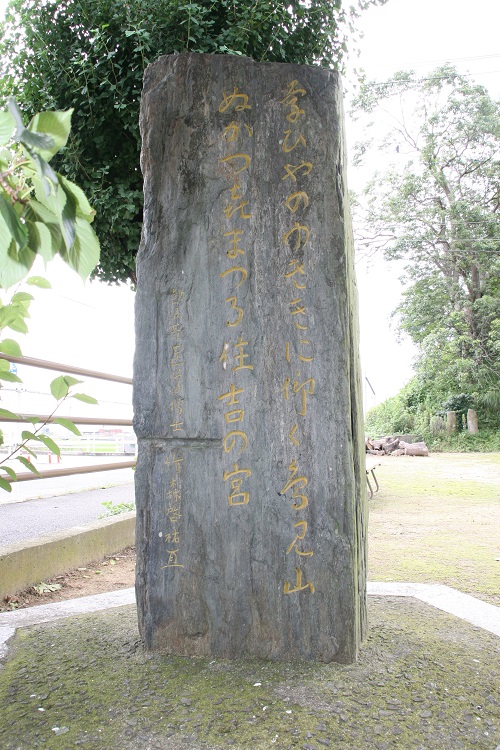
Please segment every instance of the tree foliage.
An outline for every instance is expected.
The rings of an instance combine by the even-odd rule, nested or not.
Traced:
[[[99,260],[99,243],[91,225],[94,214],[83,192],[73,183],[55,171],[49,163],[53,156],[66,144],[70,131],[72,111],[43,112],[34,116],[26,128],[15,100],[9,98],[7,110],[0,112],[0,287],[4,289],[17,285],[10,299],[0,299],[0,336],[8,329],[23,334],[28,332],[29,308],[34,296],[18,285],[24,280],[38,255],[47,263],[58,253],[85,280]],[[35,417],[27,419],[0,407],[0,422],[6,419],[29,423],[30,429],[22,431],[22,443],[11,450],[0,462],[0,489],[11,492],[11,482],[18,478],[11,461],[17,461],[34,474],[40,475],[29,457],[36,457],[33,446],[41,446],[59,456],[60,451],[55,441],[42,432],[48,422]],[[81,434],[69,419],[53,417],[61,404],[69,397],[97,404],[94,398],[69,390],[81,382],[68,375],[62,375],[51,382],[51,391],[57,403],[50,419],[76,434]],[[8,358],[23,356],[19,344],[8,336],[0,339],[0,384],[21,382],[19,376],[13,371]],[[38,276],[31,276],[25,283],[31,287],[50,288],[50,283]],[[5,442],[0,430],[0,447]]]
[[[55,171],[48,162],[66,144],[70,130],[72,109],[66,112],[44,112],[36,115],[28,126],[24,126],[21,114],[15,100],[9,98],[7,110],[0,112],[0,287],[7,288],[23,279],[39,254],[47,264],[57,253],[85,279],[97,264],[99,257],[99,243],[91,225],[94,214],[83,192],[74,184]]]
[[[470,406],[488,411],[499,401],[500,341],[500,103],[492,100],[485,89],[447,65],[421,81],[412,73],[400,73],[383,85],[371,83],[362,88],[357,104],[358,112],[375,113],[386,107],[395,125],[382,139],[381,146],[391,165],[372,179],[359,202],[364,206],[364,212],[358,212],[357,238],[359,252],[367,254],[381,252],[387,260],[402,260],[405,264],[403,300],[394,313],[400,327],[419,347],[417,370],[419,389],[432,395],[435,409],[452,395],[470,394]],[[362,163],[373,150],[373,140],[358,145],[358,161]]]
[[[14,94],[29,115],[42,109],[74,107],[72,136],[64,153],[57,161],[60,171],[83,187],[97,213],[94,227],[101,240],[101,260],[96,274],[106,281],[135,280],[135,258],[140,238],[142,215],[142,181],[139,164],[140,147],[139,108],[143,71],[148,64],[163,54],[186,51],[248,55],[258,61],[280,61],[341,67],[358,13],[366,7],[386,0],[356,0],[356,7],[347,7],[342,0],[254,0],[200,0],[196,3],[171,0],[12,0],[1,32],[0,59],[3,94]]]

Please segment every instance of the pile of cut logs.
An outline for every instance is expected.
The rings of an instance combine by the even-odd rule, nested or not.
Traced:
[[[366,438],[366,453],[373,455],[386,455],[399,456],[403,455],[412,456],[429,456],[428,448],[424,442],[408,443],[396,437],[387,436],[382,438],[374,439]]]

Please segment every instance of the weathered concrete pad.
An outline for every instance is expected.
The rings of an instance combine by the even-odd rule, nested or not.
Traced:
[[[136,302],[135,429],[140,445],[136,477],[139,625],[147,647],[183,654],[353,661],[365,629],[365,490],[361,394],[357,350],[356,302],[349,216],[346,200],[341,88],[335,72],[310,67],[259,63],[233,56],[174,55],[160,59],[146,71],[141,116],[145,202],[143,239],[138,258],[138,289]]]
[[[498,724],[498,638],[414,599],[375,597],[369,603],[370,635],[357,663],[349,666],[298,662],[294,664],[248,660],[195,659],[145,653],[138,641],[135,607],[129,606],[22,629],[8,644],[7,656],[0,667],[0,745],[3,750],[139,750],[271,750],[301,750],[308,748],[339,750],[417,750],[494,750],[500,743]]]

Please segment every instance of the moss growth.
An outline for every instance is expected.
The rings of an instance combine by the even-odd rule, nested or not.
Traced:
[[[495,637],[414,600],[383,600],[370,601],[370,637],[357,665],[286,664],[257,661],[233,662],[145,654],[138,640],[133,606],[19,631],[14,640],[9,659],[0,674],[0,685],[2,750],[32,750],[39,747],[56,750],[86,747],[95,750],[130,750],[142,747],[152,750],[191,750],[214,749],[257,750],[330,747],[336,750],[386,748],[405,750],[419,747],[493,749],[500,739],[495,733],[495,684],[498,666],[494,662]]]

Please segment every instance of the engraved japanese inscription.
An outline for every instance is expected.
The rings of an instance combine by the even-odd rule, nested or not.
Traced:
[[[180,654],[354,661],[365,630],[366,520],[355,289],[349,215],[346,198],[341,91],[338,75],[331,71],[285,64],[257,64],[247,58],[188,54],[162,57],[146,71],[141,114],[145,208],[143,235],[138,261],[134,387],[135,427],[140,443],[136,480],[137,518],[137,592],[140,632],[149,648]]]

